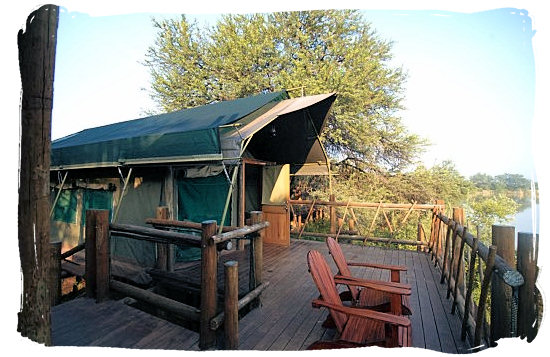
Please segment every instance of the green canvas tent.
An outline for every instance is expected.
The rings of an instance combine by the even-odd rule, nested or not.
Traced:
[[[64,249],[68,249],[83,241],[83,219],[86,208],[110,209],[112,220],[121,223],[145,225],[145,218],[154,217],[156,206],[169,206],[171,218],[198,221],[213,219],[226,225],[244,225],[246,212],[261,209],[262,199],[270,188],[265,176],[274,171],[265,168],[289,164],[291,173],[327,173],[327,159],[319,138],[336,95],[332,93],[292,98],[284,91],[213,103],[194,108],[88,129],[54,141],[51,156],[52,218],[52,237],[64,241]],[[112,253],[121,260],[141,266],[154,266],[156,257],[155,245],[148,243],[119,238],[113,240]],[[179,249],[176,254],[178,260],[196,259],[197,254],[191,250]],[[245,162],[247,169],[243,175]]]

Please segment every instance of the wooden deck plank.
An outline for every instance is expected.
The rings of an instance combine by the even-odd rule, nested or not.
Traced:
[[[428,290],[428,284],[427,277],[430,278],[432,274],[424,275],[424,269],[431,269],[430,263],[423,257],[417,254],[414,258],[415,265],[414,266],[415,278],[417,286],[419,306],[418,314],[420,315],[422,322],[422,326],[424,333],[424,346],[418,346],[420,347],[432,350],[441,351],[441,347],[437,333],[437,330],[433,311]],[[417,343],[413,338],[413,344],[417,346]]]
[[[96,305],[94,300],[86,298],[80,298],[57,306],[52,309],[52,345],[57,346],[92,346],[161,349],[186,349],[198,340],[198,333],[192,331],[158,318],[126,305],[120,300],[116,301],[110,300]]]
[[[334,338],[337,330],[323,328],[322,324],[327,315],[326,309],[316,309],[311,306],[311,300],[317,297],[318,293],[307,270],[306,255],[311,248],[320,251],[325,257],[334,273],[338,272],[325,243],[292,239],[290,248],[266,244],[264,248],[264,280],[271,283],[262,295],[262,305],[241,318],[239,325],[240,349],[267,350],[301,350],[317,340]],[[87,346],[85,345],[158,349],[198,350],[198,334],[130,307],[119,301],[110,301],[100,304],[88,299],[78,299],[55,307],[52,316],[52,333],[54,345]],[[440,286],[438,274],[426,254],[408,250],[397,250],[388,248],[343,244],[342,248],[347,259],[352,261],[381,263],[407,266],[408,270],[402,274],[402,282],[412,285],[411,306],[414,314],[410,317],[413,328],[413,346],[451,353],[467,352],[467,345],[460,341],[460,323],[457,317],[450,315],[450,300],[446,300],[444,287]],[[389,279],[389,272],[368,268],[352,267],[352,272],[359,277],[371,279]],[[248,274],[246,264],[240,265],[239,278],[245,280]],[[186,272],[197,272],[196,268],[188,266]]]

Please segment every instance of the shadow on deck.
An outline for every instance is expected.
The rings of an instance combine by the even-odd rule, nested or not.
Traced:
[[[335,267],[324,243],[302,240],[292,240],[290,248],[271,245],[264,245],[264,281],[269,281],[270,285],[262,295],[262,305],[242,318],[239,324],[239,350],[302,350],[316,340],[332,338],[335,331],[321,326],[327,314],[326,309],[312,309],[311,302],[318,293],[307,270],[306,253],[313,248],[324,254],[335,273]],[[53,344],[59,346],[99,346],[156,349],[198,350],[198,333],[186,329],[128,306],[121,301],[109,301],[99,304],[89,299],[82,298],[54,307],[52,311],[52,334]],[[469,344],[460,340],[461,323],[458,316],[450,314],[452,301],[446,299],[446,285],[439,284],[440,274],[429,261],[429,255],[412,251],[346,245],[342,245],[346,258],[352,261],[365,261],[408,266],[408,270],[401,281],[412,285],[411,303],[413,311],[411,318],[414,347],[449,353],[469,353]],[[358,276],[371,279],[389,279],[388,273],[372,269],[354,268],[353,272]]]

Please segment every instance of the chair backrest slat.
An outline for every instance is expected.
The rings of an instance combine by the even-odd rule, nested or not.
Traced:
[[[348,277],[352,277],[352,275],[348,265],[346,259],[340,246],[334,238],[328,237],[326,241],[329,251],[335,263],[339,270],[340,275]],[[358,300],[359,291],[357,287],[348,284],[348,288],[354,300]]]
[[[343,305],[336,287],[331,270],[323,256],[318,251],[312,250],[308,252],[307,259],[309,270],[323,300],[330,303],[338,305]],[[329,310],[339,332],[342,332],[346,324],[348,318],[345,314],[331,310]]]

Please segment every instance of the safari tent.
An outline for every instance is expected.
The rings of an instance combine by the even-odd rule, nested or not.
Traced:
[[[90,209],[109,209],[111,222],[139,225],[146,225],[145,220],[154,217],[157,206],[168,206],[170,219],[195,221],[216,220],[221,225],[243,226],[250,211],[261,210],[271,224],[266,233],[265,242],[289,245],[289,214],[288,207],[290,175],[327,173],[327,158],[319,139],[331,107],[336,97],[335,93],[290,98],[286,90],[219,102],[174,112],[147,117],[84,130],[52,142],[51,167],[51,239],[63,241],[63,251],[84,242],[85,210]],[[117,259],[143,267],[153,266],[156,259],[155,243],[120,238],[112,241],[111,254]],[[186,261],[200,258],[196,248],[178,249],[172,258],[176,261]]]

